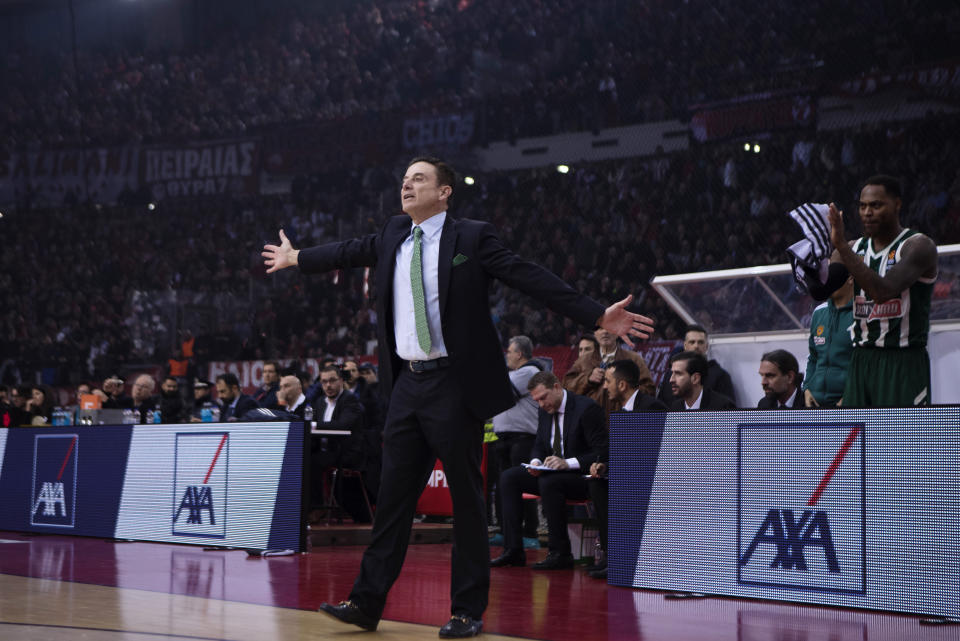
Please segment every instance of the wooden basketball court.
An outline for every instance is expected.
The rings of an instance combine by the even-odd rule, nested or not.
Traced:
[[[7,641],[75,640],[108,641],[213,640],[248,641],[367,638],[400,641],[437,638],[437,629],[449,618],[449,544],[412,544],[402,575],[392,591],[378,632],[368,634],[314,612],[321,602],[345,599],[355,576],[363,548],[359,546],[323,546],[307,554],[263,558],[251,557],[241,550],[204,550],[198,547],[153,543],[127,543],[88,538],[0,532],[0,639]],[[808,641],[943,640],[960,638],[959,627],[920,626],[918,617],[869,612],[721,598],[674,601],[661,592],[616,588],[586,576],[583,571],[538,572],[525,568],[494,569],[483,639],[529,638],[556,641],[631,641],[804,640]],[[543,550],[527,553],[531,562],[545,555]]]

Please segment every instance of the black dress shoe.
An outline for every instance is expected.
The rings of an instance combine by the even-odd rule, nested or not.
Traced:
[[[377,628],[380,619],[365,614],[356,604],[351,601],[341,601],[338,605],[333,605],[323,602],[318,611],[334,618],[342,622],[358,626],[364,630],[373,631]]]
[[[511,566],[522,567],[526,565],[526,556],[524,550],[507,549],[499,556],[490,561],[490,567],[502,567]]]
[[[479,619],[473,619],[467,616],[454,615],[445,625],[440,628],[439,633],[439,638],[464,638],[473,637],[479,635],[483,626],[483,621]]]
[[[573,567],[574,563],[572,555],[568,553],[550,552],[545,559],[532,565],[532,569],[543,570],[552,570],[569,569]]]
[[[606,580],[607,578],[607,567],[602,567],[604,568],[588,572],[588,575],[592,578]]]
[[[585,569],[588,574],[595,571],[602,570],[606,569],[607,565],[606,560],[603,560],[598,563],[588,565]]]

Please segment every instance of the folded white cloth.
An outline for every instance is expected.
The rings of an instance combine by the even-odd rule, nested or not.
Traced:
[[[795,280],[803,291],[808,292],[808,288],[804,277],[805,273],[814,273],[818,275],[821,283],[826,283],[829,266],[829,260],[833,250],[830,235],[830,225],[828,215],[829,207],[825,204],[805,203],[790,211],[788,215],[800,225],[804,238],[790,246],[787,250],[789,254]]]

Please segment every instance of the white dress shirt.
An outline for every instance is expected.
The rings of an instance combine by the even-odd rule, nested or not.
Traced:
[[[325,397],[326,406],[324,412],[323,418],[323,422],[326,423],[331,421],[334,410],[339,399],[342,395],[343,391],[334,398]]]
[[[639,393],[639,389],[637,389],[631,396],[625,404],[624,404],[622,409],[626,411],[633,411],[634,407],[634,404]]]
[[[427,318],[431,339],[431,350],[428,355],[421,348],[417,339],[413,297],[410,276],[410,266],[413,252],[414,240],[412,223],[410,233],[397,250],[393,286],[394,329],[397,355],[402,359],[410,361],[429,360],[447,356],[441,328],[438,273],[440,239],[447,212],[443,212],[427,219],[420,224],[423,233],[421,237],[421,261]]]
[[[691,405],[687,405],[686,408],[688,410],[699,410],[700,408],[703,395],[703,388],[701,388],[701,391],[694,403]],[[686,404],[686,401],[683,402]]]

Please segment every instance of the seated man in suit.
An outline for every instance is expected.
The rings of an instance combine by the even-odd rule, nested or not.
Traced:
[[[802,409],[805,405],[804,398],[801,389],[803,376],[799,372],[799,366],[796,357],[790,352],[780,349],[765,353],[762,357],[759,372],[765,396],[758,403],[757,407],[763,409]]]
[[[703,381],[704,388],[716,391],[736,402],[735,392],[730,374],[715,360],[709,358],[709,338],[706,330],[702,325],[691,324],[686,327],[682,351],[694,351],[698,352],[708,359],[708,371]],[[670,383],[669,377],[665,376],[661,383],[657,396],[667,406],[671,405],[675,399]]]
[[[318,429],[351,431],[350,436],[328,437],[317,435],[312,436],[312,468],[314,495],[314,504],[323,494],[323,476],[328,468],[335,467],[362,470],[365,464],[365,438],[364,409],[359,399],[345,388],[340,369],[334,365],[329,365],[321,369],[319,380],[324,398],[317,401],[315,416]],[[372,517],[367,508],[359,483],[338,482],[338,502],[351,516],[355,523],[369,523]]]
[[[670,369],[670,382],[675,401],[669,406],[672,411],[697,410],[716,410],[735,409],[736,407],[732,400],[719,392],[707,389],[703,385],[708,373],[708,363],[706,358],[697,351],[684,351],[672,356],[669,363]]]
[[[294,414],[302,420],[306,420],[306,411],[309,405],[304,394],[301,380],[296,375],[284,375],[279,382],[279,387],[276,393],[277,400],[287,412]]]
[[[490,562],[491,567],[523,566],[526,562],[522,539],[521,521],[523,512],[522,497],[523,492],[539,494],[548,525],[548,556],[532,568],[547,570],[573,568],[573,559],[567,528],[567,499],[584,500],[590,496],[585,475],[591,464],[601,459],[608,445],[602,409],[590,399],[565,391],[553,372],[543,371],[532,376],[527,386],[531,397],[539,406],[537,437],[531,455],[530,465],[548,467],[549,471],[520,467],[512,467],[501,474],[500,483],[503,509],[504,553]]]
[[[217,376],[215,383],[218,400],[221,404],[220,413],[220,422],[235,422],[247,412],[258,407],[257,402],[251,397],[241,392],[238,378],[235,374],[228,372]]]
[[[640,368],[631,360],[626,359],[612,362],[605,371],[604,387],[609,398],[621,406],[624,412],[667,412],[667,406],[655,397],[644,393],[639,389],[641,378]],[[600,460],[591,464],[589,471],[591,477],[588,481],[588,489],[596,510],[601,548],[605,554],[607,549],[608,513],[608,485],[607,478],[609,449],[605,448]],[[607,566],[605,558],[599,563],[588,567],[588,573],[592,578],[607,579]]]

